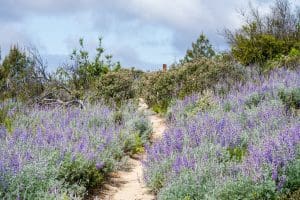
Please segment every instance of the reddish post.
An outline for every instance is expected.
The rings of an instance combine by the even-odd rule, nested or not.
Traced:
[[[163,64],[163,72],[166,72],[167,70],[167,64]]]

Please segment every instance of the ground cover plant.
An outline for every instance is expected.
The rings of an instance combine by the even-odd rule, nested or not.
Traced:
[[[292,71],[282,69],[274,71],[266,77],[252,72],[248,74],[249,81],[244,84],[236,84],[228,94],[207,92],[190,96],[176,102],[170,108],[167,115],[169,127],[165,132],[162,140],[147,148],[147,158],[144,162],[145,170],[145,179],[147,183],[157,194],[159,199],[279,199],[284,196],[288,197],[300,188],[300,172],[299,168],[300,156],[300,128],[299,107],[300,70]],[[223,85],[219,85],[220,90]]]
[[[151,128],[144,115],[138,111],[133,103],[124,106],[118,109],[108,107],[101,103],[93,105],[87,105],[85,109],[75,108],[63,108],[59,107],[51,108],[40,107],[26,108],[22,106],[18,106],[11,102],[6,102],[1,104],[1,111],[8,107],[10,108],[5,115],[5,119],[11,119],[10,126],[4,123],[0,127],[0,198],[3,199],[81,199],[87,194],[90,189],[96,186],[100,186],[105,179],[108,173],[116,169],[125,161],[124,156],[134,153],[139,152],[143,150],[143,146],[148,140]]]

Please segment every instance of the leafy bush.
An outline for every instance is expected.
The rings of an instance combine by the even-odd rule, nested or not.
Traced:
[[[183,98],[194,93],[201,92],[211,89],[211,90],[215,90],[215,85],[221,82],[228,87],[236,81],[243,79],[243,73],[241,68],[233,63],[229,62],[222,62],[222,59],[209,59],[203,57],[203,58],[195,60],[173,68],[166,72],[156,72],[148,74],[145,74],[141,81],[141,87],[143,87],[142,95],[149,106],[154,108],[157,111],[166,112],[168,107],[173,99],[178,98]]]
[[[265,14],[262,13],[258,10],[250,6],[249,13],[244,13],[245,23],[239,30],[233,32],[228,30],[224,31],[231,46],[231,51],[236,60],[245,65],[258,64],[263,72],[271,69],[275,66],[295,67],[299,61],[298,51],[300,50],[299,43],[300,45],[300,33],[299,24],[300,18],[299,11],[293,8],[289,0],[276,0],[269,13]]]
[[[145,100],[148,105],[154,109],[158,113],[162,112],[162,113],[166,112],[169,105],[171,101],[176,94],[173,93],[176,91],[176,80],[177,82],[176,72],[171,70],[172,71],[164,72],[154,72],[145,74],[142,78],[140,84],[140,88],[142,88],[142,91],[140,91],[141,95]]]
[[[207,191],[205,187],[206,183],[204,182],[206,181],[205,177],[198,178],[198,177],[194,175],[191,171],[187,171],[180,174],[174,182],[168,185],[164,188],[162,190],[158,195],[158,199],[167,200],[171,200],[175,199],[186,200],[203,199],[205,198],[205,194]]]
[[[105,102],[110,103],[117,103],[117,105],[119,105],[123,102],[125,102],[136,97],[136,89],[134,86],[135,82],[139,79],[139,75],[143,72],[132,69],[131,70],[125,69],[121,69],[117,71],[112,71],[100,77],[98,81],[96,83],[96,98],[101,98],[105,100]]]
[[[300,52],[298,49],[294,48],[292,48],[289,53],[288,55],[282,55],[282,54],[275,57],[274,59],[268,60],[266,64],[265,65],[265,70],[266,72],[276,68],[284,66],[288,68],[295,69],[299,66],[300,62]]]
[[[287,108],[288,109],[300,109],[300,88],[292,88],[294,89],[286,90],[280,90],[278,94],[280,98]]]
[[[267,200],[276,199],[276,187],[273,181],[265,181],[264,183],[258,184],[254,182],[251,180],[236,180],[238,181],[230,182],[226,183],[226,184],[222,191],[218,192],[217,199],[223,200],[240,199],[255,200],[262,199]]]
[[[98,186],[104,181],[104,173],[100,171],[105,167],[103,163],[97,164],[96,164],[90,161],[88,161],[80,156],[76,157],[72,157],[72,155],[66,155],[59,168],[59,170],[57,176],[58,180],[62,180],[68,185],[79,185],[83,187],[88,189],[93,187]]]
[[[102,46],[102,38],[99,38],[98,45],[96,49],[96,55],[94,59],[90,59],[89,52],[85,49],[84,42],[83,38],[79,39],[79,40],[79,46],[80,46],[79,50],[74,49],[71,55],[71,60],[75,63],[71,67],[58,69],[60,70],[64,70],[67,75],[69,79],[69,83],[78,91],[85,92],[84,90],[90,89],[94,82],[94,81],[114,68],[115,69],[120,69],[120,63],[112,63],[112,55],[107,55],[103,56],[104,50]]]
[[[287,195],[285,196],[293,196],[295,192],[300,189],[300,159],[298,158],[290,164],[286,170],[286,181],[282,189],[282,193],[285,194]]]
[[[259,35],[255,35],[250,38],[248,38],[242,35],[238,35],[234,37],[236,37],[236,41],[235,46],[232,46],[232,53],[234,57],[244,65],[257,64],[263,65],[266,61],[273,59],[277,56],[281,54],[282,54],[286,55],[291,47],[289,47],[283,42],[285,41],[277,40],[274,36],[265,34],[257,34]],[[246,33],[249,30],[245,30]]]
[[[251,109],[253,107],[257,107],[259,103],[261,103],[265,97],[264,98],[264,94],[260,94],[257,93],[253,94],[245,101],[245,105],[249,108]]]

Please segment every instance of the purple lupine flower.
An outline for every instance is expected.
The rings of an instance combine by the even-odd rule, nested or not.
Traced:
[[[101,170],[104,166],[105,165],[104,162],[97,162],[99,163],[95,163],[97,164],[95,165],[97,170]]]
[[[5,127],[1,125],[0,126],[0,140],[5,138],[7,134],[7,131]]]
[[[175,172],[177,174],[181,172],[182,170],[189,169],[194,170],[195,168],[195,161],[194,159],[190,159],[185,156],[178,156],[173,163],[172,168]]]

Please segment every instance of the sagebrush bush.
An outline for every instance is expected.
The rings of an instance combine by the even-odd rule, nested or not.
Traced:
[[[168,107],[173,99],[178,98],[183,98],[194,93],[201,92],[211,89],[212,90],[216,90],[215,85],[221,82],[229,88],[235,81],[242,80],[244,72],[238,65],[232,62],[223,62],[223,59],[216,58],[214,59],[210,59],[203,57],[173,68],[166,72],[156,72],[145,74],[141,81],[141,85],[143,88],[141,96],[145,98],[148,105],[157,111],[166,112]]]
[[[140,76],[142,72],[132,69],[131,70],[125,69],[121,69],[117,71],[112,71],[108,72],[100,77],[98,81],[95,84],[96,91],[96,95],[94,100],[100,99],[104,99],[106,103],[111,104],[117,103],[115,104],[120,105],[123,104],[121,103],[127,101],[136,97],[137,90],[135,87],[135,82],[138,81]]]

